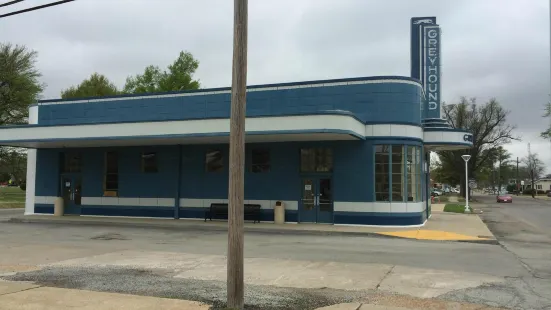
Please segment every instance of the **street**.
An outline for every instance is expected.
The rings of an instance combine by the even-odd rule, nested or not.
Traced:
[[[509,204],[497,204],[493,196],[476,196],[489,206],[483,208],[484,212],[482,218],[504,248],[516,256],[522,263],[532,274],[536,278],[551,279],[551,201],[522,196],[513,196],[513,203]]]
[[[262,233],[245,233],[246,302],[249,309],[311,309],[340,302],[373,300],[377,296],[391,294],[393,300],[401,298],[416,298],[435,302],[450,301],[516,309],[551,309],[551,241],[544,217],[551,218],[551,201],[533,201],[527,198],[516,199],[514,204],[496,204],[492,196],[478,198],[486,204],[482,217],[502,245],[396,239],[354,236]],[[112,225],[100,226],[8,223],[5,216],[0,224],[0,272],[7,281],[33,281],[40,285],[193,300],[214,304],[223,302],[225,298],[225,257],[227,242],[226,233],[218,231],[181,231],[177,229],[137,228]]]

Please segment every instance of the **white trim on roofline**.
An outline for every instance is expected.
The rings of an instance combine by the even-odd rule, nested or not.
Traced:
[[[199,91],[197,92],[164,94],[141,96],[118,97],[91,99],[79,99],[67,101],[39,102],[38,105],[52,105],[61,104],[86,103],[93,103],[111,101],[132,100],[136,100],[154,98],[165,98],[178,97],[197,96],[223,94],[230,94],[232,90],[225,90],[207,91],[209,90],[203,92]],[[398,83],[414,85],[420,87],[422,86],[417,82],[409,80],[395,79],[382,79],[378,80],[364,80],[344,82],[333,82],[298,85],[277,86],[273,86],[247,89],[247,92],[270,91],[303,88],[307,88],[328,87],[348,85],[369,84],[392,83]]]

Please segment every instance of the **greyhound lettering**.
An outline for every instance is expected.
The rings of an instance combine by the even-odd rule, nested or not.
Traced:
[[[419,19],[421,20],[417,20],[413,23],[417,25],[420,24],[432,24],[434,23],[433,20],[429,19]]]

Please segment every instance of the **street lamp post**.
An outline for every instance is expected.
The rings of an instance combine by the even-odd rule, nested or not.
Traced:
[[[465,212],[469,212],[469,188],[468,169],[468,161],[470,160],[471,156],[472,155],[463,155],[461,156],[465,163],[465,176],[466,194],[466,199]]]

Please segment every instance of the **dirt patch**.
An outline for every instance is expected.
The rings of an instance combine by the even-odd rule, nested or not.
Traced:
[[[91,238],[89,239],[96,240],[108,240],[106,241],[113,240],[131,240],[128,238],[123,236],[123,235],[116,233],[105,233]]]
[[[37,266],[33,265],[1,265],[0,263],[0,274],[10,273],[17,272],[24,272],[40,270],[41,268]]]

